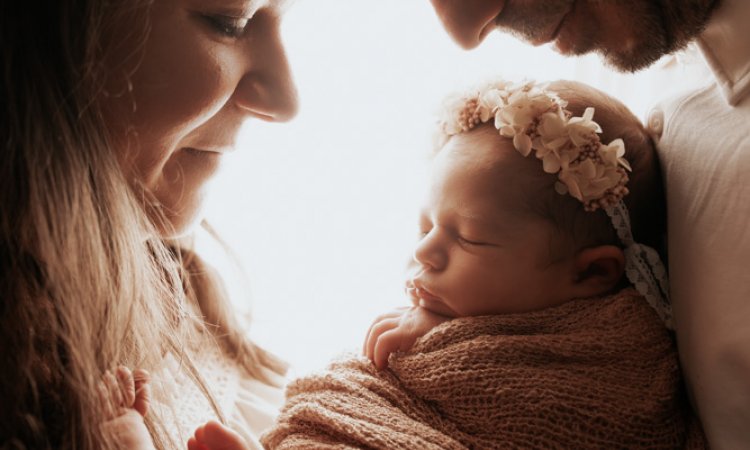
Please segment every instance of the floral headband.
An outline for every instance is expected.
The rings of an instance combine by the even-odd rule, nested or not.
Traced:
[[[626,186],[628,180],[627,171],[632,171],[628,161],[623,158],[625,147],[622,139],[616,139],[608,145],[602,144],[599,135],[602,131],[599,125],[593,121],[594,108],[588,107],[582,117],[574,117],[566,108],[567,102],[533,82],[514,85],[506,82],[500,82],[489,85],[472,96],[458,98],[449,103],[445,115],[441,121],[441,129],[446,137],[468,131],[494,117],[494,124],[501,135],[512,139],[514,147],[525,157],[533,151],[538,159],[542,160],[543,170],[547,173],[558,175],[557,192],[571,195],[583,203],[586,210],[590,211],[614,205],[628,193]]]
[[[566,108],[567,102],[541,84],[529,81],[520,84],[498,81],[475,90],[468,94],[449,99],[439,121],[440,147],[452,136],[470,131],[478,125],[494,120],[494,125],[501,135],[512,140],[515,149],[525,157],[532,153],[541,160],[544,172],[558,175],[554,190],[563,195],[568,194],[580,201],[586,211],[604,210],[608,215],[624,247],[626,262],[625,274],[634,286],[657,312],[668,328],[672,329],[672,316],[666,271],[656,251],[648,246],[635,242],[632,235],[628,210],[622,200],[628,193],[626,185],[629,179],[627,173],[633,169],[624,157],[625,147],[623,139],[617,139],[606,145],[600,139],[601,127],[593,121],[594,107],[587,107],[582,117],[575,117]]]

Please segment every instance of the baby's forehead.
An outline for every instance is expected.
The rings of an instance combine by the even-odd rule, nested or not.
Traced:
[[[501,171],[514,168],[523,163],[524,157],[514,149],[511,139],[501,136],[494,127],[482,125],[468,132],[452,136],[436,156],[437,163],[472,172],[477,176],[498,176]]]
[[[525,196],[522,192],[529,191],[538,181],[536,171],[543,173],[541,162],[533,158],[525,158],[514,148],[510,139],[503,137],[492,127],[489,131],[478,128],[469,132],[453,136],[436,156],[434,171],[435,180],[439,183],[440,189],[450,191],[454,194],[460,192],[465,202],[474,204],[481,203],[483,208],[492,209],[518,209],[520,200]]]

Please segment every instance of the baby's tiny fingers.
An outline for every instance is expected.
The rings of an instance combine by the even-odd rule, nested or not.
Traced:
[[[103,378],[104,383],[108,391],[111,404],[115,410],[115,413],[119,415],[118,409],[124,406],[123,397],[118,380],[115,377],[110,371],[107,371]]]
[[[395,310],[381,315],[376,318],[371,324],[367,332],[367,336],[371,335],[374,327],[379,323],[390,319],[399,318],[409,308],[405,307],[400,307]]]
[[[399,307],[394,310],[387,313],[382,314],[377,317],[374,322],[382,321],[383,320],[398,317],[402,315],[405,311],[409,309],[409,307]]]
[[[390,313],[392,314],[387,314],[379,316],[372,322],[368,329],[366,333],[362,351],[364,355],[368,355],[370,346],[369,342],[373,335],[373,330],[382,322],[391,318],[390,316],[395,313]]]
[[[150,374],[146,370],[140,369],[133,370],[133,375],[135,390],[135,399],[132,407],[144,417],[147,415],[150,404],[151,395]]]
[[[388,366],[389,355],[400,348],[400,334],[394,328],[380,335],[373,351],[373,360],[376,367],[380,370],[386,369]]]
[[[109,421],[115,417],[114,413],[114,409],[112,404],[112,400],[107,386],[103,381],[99,381],[96,386],[97,396],[102,409],[102,413],[104,417],[104,421]]]
[[[118,366],[115,373],[119,385],[123,406],[128,408],[132,407],[135,401],[136,395],[135,383],[134,381],[132,372],[125,366]]]
[[[373,359],[373,356],[377,342],[382,334],[398,326],[399,322],[399,317],[382,320],[372,325],[368,333],[365,346],[365,354],[369,359]]]

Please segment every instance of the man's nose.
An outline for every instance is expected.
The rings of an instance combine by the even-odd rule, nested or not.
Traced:
[[[433,6],[445,29],[455,42],[465,49],[471,49],[477,47],[483,40],[486,35],[495,28],[495,20],[502,10],[506,0],[431,0]]]

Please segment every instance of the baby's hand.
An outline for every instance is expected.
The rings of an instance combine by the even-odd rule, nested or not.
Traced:
[[[200,427],[196,430],[193,437],[188,440],[188,450],[250,450],[250,448],[239,434],[225,426],[215,421],[211,421]]]
[[[418,338],[423,336],[434,327],[451,319],[450,317],[439,315],[419,306],[399,308],[376,319],[368,331],[363,351],[366,357],[373,361],[376,367],[381,370],[387,368],[390,354],[399,351],[405,351],[410,349]]]
[[[153,442],[143,419],[149,411],[150,395],[149,374],[144,370],[137,369],[131,372],[128,368],[121,366],[116,369],[115,374],[107,371],[99,385],[98,393],[104,414],[103,431],[121,448],[125,449],[150,450],[154,449]]]

